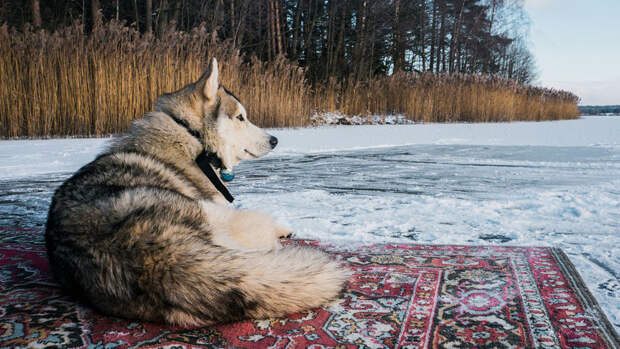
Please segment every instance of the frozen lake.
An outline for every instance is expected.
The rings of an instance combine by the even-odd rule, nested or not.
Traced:
[[[318,239],[335,243],[398,241],[416,243],[485,245],[490,244],[548,246],[561,247],[569,256],[616,328],[620,329],[620,155],[620,118],[589,118],[580,120],[559,122],[471,125],[421,125],[386,127],[323,128],[307,130],[273,131],[281,139],[281,149],[265,158],[241,164],[230,187],[237,207],[262,210],[270,213],[279,221],[292,227],[297,237]],[[57,140],[51,141],[0,142],[0,177],[0,226],[44,226],[52,191],[76,168],[93,157],[103,144],[103,140]]]

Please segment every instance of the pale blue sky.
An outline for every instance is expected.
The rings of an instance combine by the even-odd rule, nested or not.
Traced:
[[[539,73],[538,83],[543,86],[569,90],[580,96],[582,105],[620,104],[620,0],[525,0],[527,10],[532,22],[530,38]]]

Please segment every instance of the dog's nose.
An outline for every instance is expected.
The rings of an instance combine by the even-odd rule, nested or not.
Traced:
[[[276,137],[272,136],[271,135],[269,142],[273,150],[273,148],[275,148],[278,143],[278,139]]]

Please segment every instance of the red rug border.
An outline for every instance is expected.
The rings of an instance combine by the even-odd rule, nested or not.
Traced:
[[[574,265],[570,260],[568,256],[561,248],[553,247],[549,247],[549,251],[564,275],[573,291],[579,296],[576,298],[584,308],[594,312],[596,316],[591,320],[600,326],[600,333],[605,335],[604,339],[611,348],[620,348],[620,337],[598,303]]]

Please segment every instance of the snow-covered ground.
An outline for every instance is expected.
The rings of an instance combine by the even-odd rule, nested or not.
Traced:
[[[378,115],[374,114],[365,116],[357,115],[352,116],[339,113],[340,112],[329,112],[325,113],[315,113],[311,118],[312,125],[320,126],[331,125],[391,125],[414,124],[412,120],[408,119],[406,115],[399,114],[393,115]]]
[[[242,164],[236,169],[237,178],[230,185],[238,207],[270,212],[279,221],[292,227],[297,237],[314,238],[335,243],[403,241],[411,243],[541,245],[561,247],[569,256],[617,329],[620,323],[620,117],[589,117],[578,120],[535,123],[487,124],[425,124],[390,126],[346,126],[288,130],[269,130],[281,140],[278,148],[265,158]],[[90,160],[104,147],[105,139],[65,139],[61,140],[0,142],[0,225],[43,226],[52,192],[69,174]]]

